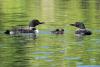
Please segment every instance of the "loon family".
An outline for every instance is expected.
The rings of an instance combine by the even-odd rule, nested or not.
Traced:
[[[38,33],[38,29],[37,31],[36,26],[41,25],[39,24],[44,24],[44,22],[40,22],[39,20],[36,19],[32,20],[29,24],[29,28],[14,28],[10,30],[6,30],[4,33],[10,35],[14,35],[22,33],[31,33],[36,35]],[[73,26],[78,28],[79,29],[74,32],[76,33],[74,34],[83,36],[86,35],[91,35],[93,33],[91,31],[87,30],[84,24],[85,23],[79,22],[75,22],[74,24],[70,24],[70,26]],[[64,29],[56,29],[53,31],[50,32],[53,34],[64,34]]]

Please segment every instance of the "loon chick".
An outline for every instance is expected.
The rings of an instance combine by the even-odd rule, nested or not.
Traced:
[[[53,31],[51,31],[51,33],[56,34],[64,34],[64,29],[57,29]]]

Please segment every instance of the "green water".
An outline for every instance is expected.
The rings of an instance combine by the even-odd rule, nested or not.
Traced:
[[[100,65],[100,21],[100,0],[0,0],[0,67],[76,67],[80,65]],[[2,33],[7,29],[11,29],[13,27],[11,26],[22,25],[28,25],[29,23],[32,19],[38,19],[45,22],[46,23],[37,27],[40,31],[40,33],[35,41],[34,39],[27,37],[29,36],[17,37],[9,36]],[[70,23],[73,23],[77,21],[82,21],[86,25],[87,29],[91,30],[94,33],[90,36],[87,36],[82,38],[82,39],[75,37],[74,32],[77,29],[74,27],[69,26]],[[63,35],[55,35],[49,33],[51,32],[48,32],[57,28],[64,28],[65,30],[65,34]]]

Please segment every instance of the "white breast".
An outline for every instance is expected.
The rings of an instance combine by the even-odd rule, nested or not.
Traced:
[[[10,31],[10,34],[13,35],[14,33],[14,31]]]
[[[39,30],[35,30],[35,33],[38,34],[39,32]]]

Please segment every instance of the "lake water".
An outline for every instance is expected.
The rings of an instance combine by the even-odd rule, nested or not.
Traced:
[[[100,67],[100,0],[0,0],[0,67],[81,67],[88,66],[86,67],[92,66],[90,67],[96,66]],[[28,35],[27,35],[20,37],[15,37],[8,35],[3,34],[3,33],[6,29],[10,29],[18,25],[28,25],[29,23],[32,19],[37,19],[44,22],[46,23],[37,27],[40,31],[40,35],[39,33],[37,39],[33,39]],[[87,29],[91,30],[93,34],[90,36],[86,36],[82,38],[79,38],[74,35],[76,28],[74,27],[69,26],[70,23],[74,23],[76,22],[79,21],[84,22],[85,26],[86,24]],[[65,34],[63,35],[54,35],[49,32],[57,28],[64,28],[65,30]]]

